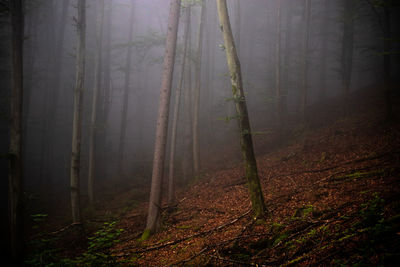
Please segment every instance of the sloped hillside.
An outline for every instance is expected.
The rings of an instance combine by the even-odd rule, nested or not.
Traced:
[[[146,241],[139,241],[140,233],[145,222],[146,202],[129,212],[118,224],[125,230],[112,250],[113,255],[129,265],[154,266],[184,265],[201,266],[233,266],[317,265],[342,264],[393,265],[400,260],[400,127],[398,123],[385,123],[380,106],[373,106],[366,102],[345,118],[335,119],[318,129],[297,131],[295,141],[280,149],[257,158],[265,199],[269,213],[266,217],[255,220],[251,216],[249,199],[245,181],[243,168],[239,165],[235,167],[208,174],[198,183],[183,190],[179,195],[179,202],[174,209],[163,211],[163,229]]]

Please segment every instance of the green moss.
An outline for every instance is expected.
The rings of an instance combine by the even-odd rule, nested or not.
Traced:
[[[141,237],[141,241],[145,241],[148,240],[151,235],[151,230],[149,229],[145,229]]]

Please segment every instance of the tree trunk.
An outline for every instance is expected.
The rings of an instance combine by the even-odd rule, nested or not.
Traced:
[[[89,201],[91,205],[94,201],[94,181],[96,142],[96,130],[98,102],[98,97],[101,85],[101,77],[102,55],[102,39],[103,29],[104,7],[104,0],[99,0],[99,6],[97,9],[97,19],[96,26],[97,24],[96,42],[97,48],[96,46],[94,73],[94,83],[92,97],[91,125],[90,131],[89,150],[89,161],[88,184],[88,191]]]
[[[327,67],[328,51],[328,41],[329,33],[328,35],[329,23],[329,4],[330,0],[324,0],[324,10],[323,23],[321,24],[322,36],[321,60],[320,74],[319,79],[319,100],[323,102],[326,98],[326,88],[327,84],[326,81],[327,77],[326,72]]]
[[[168,22],[168,27],[166,43],[166,48],[163,66],[162,80],[160,92],[159,108],[158,115],[156,133],[155,146],[151,187],[149,206],[146,228],[141,238],[146,239],[150,234],[158,229],[160,221],[160,211],[162,195],[162,187],[165,157],[167,136],[168,124],[169,108],[175,56],[180,10],[180,0],[171,0],[170,11]]]
[[[100,161],[96,168],[99,172],[103,174],[103,177],[107,177],[108,169],[109,171],[108,164],[109,154],[107,148],[107,141],[108,117],[110,108],[111,76],[111,41],[112,5],[112,1],[107,1],[107,7],[105,7],[104,24],[103,22],[104,34],[104,58],[102,66],[103,73],[102,78],[102,89],[101,94],[99,97],[101,104],[100,112],[99,117],[99,121],[101,126],[98,132],[99,138],[98,137],[99,151],[100,149],[98,160]]]
[[[168,196],[168,204],[172,205],[175,200],[174,195],[175,190],[174,189],[174,179],[175,181],[174,172],[174,167],[176,144],[177,129],[179,114],[180,101],[185,71],[185,66],[186,62],[187,54],[188,34],[190,26],[190,8],[188,8],[186,12],[186,16],[184,35],[183,39],[184,41],[184,48],[182,58],[181,69],[180,71],[181,75],[175,96],[174,110],[173,115],[172,127],[171,138],[171,144],[169,162],[169,173]]]
[[[22,116],[23,94],[23,53],[24,21],[22,0],[13,0],[10,5],[11,15],[12,39],[12,87],[10,99],[10,134],[9,157],[9,173],[8,177],[9,197],[9,229],[12,261],[16,265],[22,264],[23,240],[23,180],[22,147]]]
[[[390,6],[391,1],[384,6],[384,49],[383,63],[384,67],[384,86],[385,90],[386,110],[386,118],[390,121],[393,117],[393,112],[391,96],[392,95],[391,82],[391,21]]]
[[[188,35],[187,61],[187,73],[184,79],[184,109],[183,123],[184,127],[183,132],[183,149],[182,172],[183,180],[186,184],[190,176],[191,178],[193,174],[193,129],[192,96],[192,64],[193,60],[192,51],[192,41],[191,28],[189,28]],[[191,14],[191,7],[189,4],[188,9],[189,14]]]
[[[353,52],[354,34],[354,22],[355,4],[354,0],[345,0],[344,3],[343,31],[342,40],[341,70],[342,76],[343,96],[342,107],[342,111],[344,115],[348,115],[348,102],[350,87],[352,71]]]
[[[227,60],[232,86],[233,97],[235,100],[235,104],[238,117],[238,121],[240,133],[240,137],[241,149],[245,164],[245,173],[248,183],[254,216],[257,217],[262,216],[266,210],[263,196],[257,170],[256,160],[254,155],[251,131],[245,97],[243,90],[242,79],[239,59],[236,50],[229,19],[226,0],[217,0],[218,12],[221,30],[223,35]]]
[[[80,172],[81,139],[82,127],[83,98],[85,71],[85,67],[86,27],[86,0],[79,0],[78,3],[77,31],[78,35],[76,67],[76,81],[74,93],[74,111],[73,120],[72,143],[71,169],[70,173],[71,177],[71,199],[72,221],[75,223],[81,221],[80,204],[80,192],[79,188]]]
[[[306,108],[307,104],[308,86],[308,48],[309,44],[310,26],[310,19],[311,1],[309,0],[305,0],[304,17],[305,21],[304,36],[303,40],[302,63],[302,82],[300,98],[300,107],[301,121],[302,123],[306,123]]]
[[[205,0],[201,0],[201,10],[199,26],[198,35],[198,39],[197,52],[195,66],[195,86],[194,99],[193,116],[194,114],[193,121],[193,131],[192,129],[193,135],[193,158],[194,174],[198,176],[200,169],[200,163],[199,140],[199,108],[200,102],[201,80],[202,56],[203,38],[203,34],[204,22],[205,18],[206,4]]]
[[[277,14],[276,19],[277,26],[276,31],[276,61],[275,68],[276,66],[275,88],[276,110],[275,109],[276,115],[276,123],[278,131],[281,132],[283,116],[282,111],[283,113],[282,106],[282,101],[281,78],[281,57],[280,53],[281,47],[281,0],[278,0]]]
[[[131,78],[131,69],[132,51],[132,47],[131,43],[133,38],[133,28],[134,20],[135,4],[134,0],[131,5],[131,9],[129,29],[128,38],[128,47],[126,59],[125,71],[124,90],[123,103],[121,121],[121,127],[119,140],[118,159],[118,171],[121,176],[122,173],[124,155],[125,141],[127,123],[127,119],[128,103],[130,90]]]
[[[236,8],[235,9],[236,12],[235,17],[235,31],[236,49],[239,56],[240,54],[240,48],[241,48],[240,44],[241,44],[240,40],[241,26],[241,19],[240,10],[241,12],[240,0],[236,0],[235,3]]]

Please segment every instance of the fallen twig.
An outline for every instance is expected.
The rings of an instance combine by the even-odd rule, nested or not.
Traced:
[[[221,230],[222,229],[228,226],[233,224],[250,213],[251,209],[248,210],[248,211],[231,221],[221,225],[215,228],[205,231],[194,234],[180,239],[171,241],[161,244],[152,246],[145,249],[133,251],[130,252],[135,254],[138,253],[143,253],[163,248],[169,246],[177,244],[186,240],[200,236],[209,234],[215,231]],[[123,249],[123,251],[130,250],[130,248],[125,248],[127,249]]]
[[[81,225],[83,224],[80,222],[76,222],[74,223],[73,223],[62,228],[56,231],[48,233],[50,235],[55,235],[60,233],[74,226]]]
[[[176,266],[181,264],[186,263],[191,261],[202,254],[206,251],[209,250],[209,247],[206,247],[204,248],[200,251],[197,253],[196,253],[189,258],[187,259],[181,260],[177,262],[173,263],[170,265],[168,266]]]

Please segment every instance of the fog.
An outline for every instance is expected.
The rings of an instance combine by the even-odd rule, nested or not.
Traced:
[[[339,0],[294,1],[290,0],[228,0],[229,14],[241,68],[244,88],[256,156],[268,153],[289,142],[293,132],[321,123],[312,110],[317,106],[323,110],[339,99],[343,104],[334,106],[338,114],[345,114],[356,108],[357,102],[346,102],[352,93],[380,87],[384,98],[384,51],[384,22],[386,18],[382,8],[367,1],[352,1],[351,5]],[[86,0],[86,45],[80,165],[80,192],[82,209],[88,206],[88,184],[90,131],[95,70],[98,28],[103,23],[101,44],[100,79],[95,136],[94,198],[96,202],[105,201],[110,194],[118,194],[132,187],[143,192],[143,202],[149,197],[157,120],[170,1],[162,0],[105,0],[103,19],[101,21],[100,0]],[[23,123],[23,176],[26,214],[46,213],[68,219],[70,212],[70,172],[77,47],[77,0],[34,0],[25,2],[24,17],[23,70],[24,74]],[[190,5],[191,13],[186,62],[179,110],[174,168],[177,187],[182,188],[202,179],[204,174],[242,163],[239,141],[239,132],[224,44],[220,29],[216,1],[206,0],[205,20],[202,44],[199,118],[200,170],[195,174],[193,163],[193,120],[196,71],[201,1],[182,1],[172,86],[164,183],[168,181],[168,167],[175,96],[180,83],[184,46],[185,15]],[[9,98],[11,87],[11,29],[7,8],[9,1],[1,1],[0,44],[0,82],[1,86],[0,109],[1,155],[7,155],[9,134]],[[7,156],[3,156],[1,160],[2,185],[2,212],[7,210]],[[391,85],[398,84],[399,59],[394,53],[389,64]],[[391,25],[390,36],[398,36],[399,28],[395,22],[399,11],[394,7],[389,20]],[[399,42],[391,42],[391,51],[398,51]],[[305,4],[310,3],[308,12]]]

